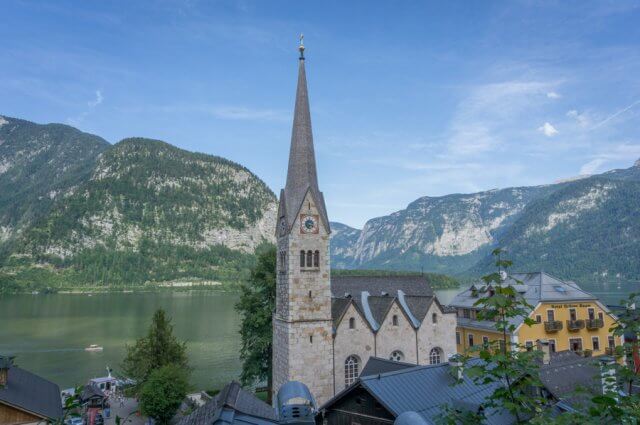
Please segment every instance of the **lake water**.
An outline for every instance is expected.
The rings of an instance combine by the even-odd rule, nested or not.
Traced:
[[[51,295],[15,295],[0,297],[0,354],[15,354],[17,364],[57,383],[63,388],[78,385],[92,377],[104,375],[107,364],[117,371],[125,353],[125,346],[146,333],[153,312],[158,308],[164,308],[173,319],[175,334],[187,342],[190,362],[193,367],[192,382],[196,389],[219,388],[225,383],[238,377],[240,369],[238,328],[240,320],[233,307],[238,298],[237,294],[214,291],[198,291],[176,292],[163,291],[154,293],[118,293],[86,295],[57,294]],[[639,283],[607,284],[582,284],[583,288],[591,292],[607,304],[618,304],[629,292],[640,292]],[[443,305],[448,303],[460,289],[436,290]],[[85,352],[83,348],[95,343],[104,347],[104,352]]]

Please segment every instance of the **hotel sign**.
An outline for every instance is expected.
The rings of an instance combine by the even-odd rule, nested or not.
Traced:
[[[553,304],[552,303],[551,308],[557,309],[566,308],[588,308],[593,306],[590,304],[585,304],[579,303],[581,304]]]

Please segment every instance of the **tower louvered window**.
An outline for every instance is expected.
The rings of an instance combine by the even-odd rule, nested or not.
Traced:
[[[306,256],[306,266],[308,267],[312,267],[312,258],[313,254],[311,250],[308,250]]]
[[[319,250],[317,250],[314,252],[313,265],[315,268],[319,267],[320,259],[320,254]]]
[[[306,256],[305,251],[300,251],[300,267],[303,268],[305,267],[305,260]]]

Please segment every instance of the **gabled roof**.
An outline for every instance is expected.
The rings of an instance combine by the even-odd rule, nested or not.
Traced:
[[[60,390],[58,385],[30,372],[13,365],[8,371],[8,381],[6,387],[0,389],[0,404],[6,404],[44,418],[55,419],[62,417],[62,408]]]
[[[291,229],[301,208],[305,196],[310,192],[316,204],[320,218],[327,231],[330,232],[330,227],[323,195],[319,190],[314,149],[305,67],[305,60],[301,57],[299,61],[299,67],[293,124],[286,185],[284,190],[281,194],[281,203],[284,198],[284,212],[280,207],[279,217],[285,216],[289,229]]]
[[[445,313],[453,313],[440,306],[426,277],[414,275],[396,276],[336,276],[331,278],[331,289],[333,298],[332,307],[332,314],[336,327],[347,306],[346,302],[337,300],[349,299],[354,303],[369,325],[372,330],[377,331],[386,317],[394,302],[398,303],[400,309],[414,328],[419,327],[429,308],[435,301]]]
[[[556,399],[565,401],[571,404],[577,405],[583,403],[593,395],[602,393],[602,384],[600,374],[599,357],[584,357],[572,351],[567,350],[550,354],[550,363],[540,365],[539,372],[540,379],[545,387]],[[575,391],[580,388],[589,392],[587,393],[581,393]]]
[[[203,406],[197,409],[189,415],[181,419],[177,425],[202,425],[225,424],[253,424],[257,425],[276,424],[277,420],[275,409],[260,400],[254,395],[247,391],[241,388],[240,384],[236,382],[231,382],[223,388],[221,392]]]
[[[375,375],[361,376],[356,382],[327,402],[321,409],[330,409],[332,405],[346,396],[356,388],[363,388],[368,392],[390,412],[396,417],[405,412],[416,412],[430,424],[434,424],[437,418],[442,412],[442,407],[447,404],[457,406],[461,401],[468,405],[480,406],[484,404],[487,398],[496,389],[499,384],[495,383],[483,385],[476,384],[465,376],[458,384],[452,375],[451,368],[447,362],[439,365],[419,366]],[[515,420],[511,415],[503,411],[499,412],[493,409],[486,409],[485,414],[487,424],[495,425],[512,424]],[[482,360],[473,359],[468,362],[470,366]]]
[[[391,360],[377,357],[370,357],[362,370],[360,376],[363,377],[372,375],[376,375],[409,368],[413,368],[417,365],[414,364],[396,361]]]

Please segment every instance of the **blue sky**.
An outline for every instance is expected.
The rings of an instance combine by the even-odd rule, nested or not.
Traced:
[[[484,1],[400,2],[168,1],[6,1],[2,2],[0,20],[0,114],[41,122],[62,122],[99,135],[114,143],[128,136],[159,138],[185,149],[219,155],[241,163],[261,177],[276,193],[284,185],[297,69],[297,36],[305,33],[308,78],[320,181],[331,219],[359,227],[368,219],[398,210],[419,197],[521,185],[544,184],[578,175],[629,167],[640,155],[640,1]]]

